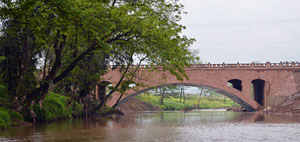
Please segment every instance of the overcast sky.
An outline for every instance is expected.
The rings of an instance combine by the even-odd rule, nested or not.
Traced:
[[[267,61],[275,62],[286,61],[300,61],[300,0],[179,0],[185,5],[185,9],[188,13],[187,15],[183,15],[183,19],[181,23],[188,28],[183,32],[186,35],[197,40],[192,46],[192,49],[196,49],[200,50],[199,55],[202,61],[214,63],[233,63],[237,62],[246,63],[254,61],[266,62]]]

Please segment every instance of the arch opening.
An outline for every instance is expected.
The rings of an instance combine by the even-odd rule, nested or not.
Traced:
[[[238,79],[232,79],[227,82],[231,85],[228,86],[231,86],[236,89],[240,91],[242,91],[242,81]]]
[[[253,87],[253,94],[254,100],[262,106],[264,106],[264,102],[265,98],[264,94],[265,86],[265,81],[260,79],[256,79],[251,82]]]
[[[223,94],[225,96],[229,98],[238,104],[242,107],[247,111],[256,111],[253,107],[243,100],[236,95],[232,93],[225,91],[221,89],[205,85],[192,84],[186,83],[174,83],[172,84],[166,84],[144,89],[136,92],[129,95],[125,98],[121,100],[117,106],[125,102],[129,99],[143,93],[156,88],[160,88],[168,86],[174,86],[178,85],[185,86],[189,86],[201,88],[205,88],[206,89],[215,91],[217,93]]]

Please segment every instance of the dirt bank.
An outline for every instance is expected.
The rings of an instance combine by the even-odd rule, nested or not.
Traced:
[[[272,109],[267,111],[267,112],[276,113],[300,113],[300,93],[298,93],[296,94],[291,96],[284,101],[280,104]]]
[[[146,103],[134,98],[132,98],[122,104],[118,107],[122,112],[126,114],[127,113],[138,111],[161,111],[163,110],[158,107],[148,103]]]

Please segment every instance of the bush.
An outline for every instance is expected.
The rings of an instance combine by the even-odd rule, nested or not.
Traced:
[[[7,99],[8,97],[7,93],[6,88],[4,85],[0,84],[0,106],[5,105],[3,104],[7,103]]]
[[[1,109],[0,110],[0,127],[4,127],[5,128],[9,126],[10,126],[11,122],[11,119],[9,113]]]
[[[83,108],[82,107],[79,103],[76,102],[72,104],[72,112],[73,116],[81,116],[83,112]]]
[[[24,120],[23,116],[19,113],[14,111],[15,110],[4,108],[0,108],[1,111],[4,111],[8,113],[11,119],[15,119],[19,120],[24,121]]]
[[[72,118],[72,113],[75,115],[81,115],[82,111],[82,107],[77,103],[73,104],[73,107],[71,104],[68,108],[67,104],[69,97],[64,96],[51,92],[49,92],[44,101],[42,108],[42,110],[40,110],[40,106],[36,104],[35,106],[34,104],[34,111],[36,112],[37,116],[36,120],[40,122],[47,121],[52,121],[61,119],[65,119]]]
[[[24,119],[22,115],[20,113],[16,112],[13,110],[5,108],[0,108],[1,113],[0,111],[1,114],[2,112],[2,116],[0,113],[0,119],[2,118],[2,120],[0,120],[1,122],[0,123],[5,124],[7,125],[3,126],[5,125],[0,126],[1,127],[6,127],[12,125],[16,125],[18,124],[14,121],[24,121]],[[7,113],[8,115],[10,117],[7,117]]]

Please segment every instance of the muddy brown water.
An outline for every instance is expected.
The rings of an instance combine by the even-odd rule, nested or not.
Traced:
[[[21,141],[44,142],[56,141],[59,142],[79,142],[83,141],[92,142],[201,142],[214,141],[212,142],[226,141],[231,142],[251,141],[289,142],[300,142],[300,115],[266,114],[235,112],[209,111],[193,111],[184,113],[180,111],[171,111],[169,112],[140,112],[114,119],[101,118],[87,119],[76,119],[51,123],[31,127],[21,128],[11,128],[4,130],[0,130],[0,141]]]

